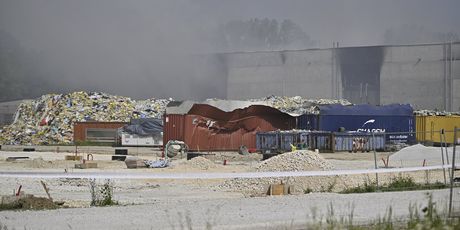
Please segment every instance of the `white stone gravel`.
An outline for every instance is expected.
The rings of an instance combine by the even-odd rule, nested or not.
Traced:
[[[347,218],[353,209],[354,223],[361,223],[376,219],[385,215],[391,206],[394,219],[405,217],[409,215],[409,205],[415,205],[420,213],[427,202],[427,191],[412,191],[410,192],[374,193],[362,194],[342,194],[320,193],[295,196],[289,196],[223,199],[219,198],[197,198],[157,200],[152,204],[95,208],[78,208],[43,211],[27,211],[23,212],[5,211],[0,213],[0,222],[10,229],[74,229],[205,229],[307,229],[307,223],[315,222],[314,215],[317,219],[326,219],[328,206],[332,205],[335,219]],[[439,211],[445,211],[448,196],[448,190],[430,191]]]
[[[441,147],[430,147],[419,144],[411,146],[401,149],[400,151],[396,152],[389,157],[390,161],[390,166],[397,167],[422,166],[425,159],[425,165],[442,165]],[[452,158],[453,148],[448,146],[447,150],[450,163]],[[456,153],[456,161],[460,163],[460,149],[458,147]],[[447,164],[447,159],[445,151],[445,148],[443,148],[445,159],[445,164]]]

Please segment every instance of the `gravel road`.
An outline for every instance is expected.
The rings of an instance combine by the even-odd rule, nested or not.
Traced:
[[[395,217],[403,217],[409,214],[408,208],[410,204],[417,204],[418,209],[422,209],[427,202],[427,191],[412,191],[410,192],[400,192],[357,194],[316,193],[294,196],[288,196],[244,198],[205,198],[193,199],[189,197],[185,199],[176,198],[155,200],[150,204],[93,208],[77,208],[42,211],[4,211],[0,213],[0,222],[10,229],[145,229],[203,229],[210,225],[213,229],[259,229],[300,228],[305,227],[306,223],[313,221],[313,216],[325,218],[328,208],[332,204],[336,219],[347,217],[353,209],[354,219],[358,223],[384,216],[390,206]],[[445,210],[449,194],[448,190],[429,191],[440,210]]]

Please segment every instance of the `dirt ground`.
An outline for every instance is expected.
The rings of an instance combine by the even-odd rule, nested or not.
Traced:
[[[64,160],[65,155],[72,155],[71,151],[67,152],[46,151],[28,152],[5,150],[0,151],[0,173],[5,172],[90,172],[95,174],[103,174],[107,172],[114,172],[126,174],[141,172],[148,172],[165,174],[174,173],[181,173],[254,172],[256,167],[261,161],[261,155],[256,153],[248,155],[241,155],[235,152],[213,152],[206,156],[205,167],[201,164],[194,164],[179,156],[173,159],[170,167],[157,169],[147,168],[128,169],[125,163],[120,161],[112,161],[109,153],[113,153],[114,149],[110,147],[103,147],[81,149],[78,154],[86,158],[87,153],[93,154],[94,160],[99,166],[94,169],[76,169],[75,164],[80,162]],[[212,201],[227,202],[240,202],[245,199],[257,198],[273,200],[270,196],[264,195],[267,191],[248,190],[242,187],[221,187],[227,180],[221,179],[111,179],[114,189],[114,199],[122,206],[161,204],[163,209],[167,210],[169,205],[183,202],[210,203],[208,209],[215,207]],[[77,208],[90,208],[91,197],[88,179],[57,178],[53,179],[0,177],[0,195],[11,195],[20,185],[25,193],[40,197],[47,197],[40,180],[46,184],[53,199],[64,202],[64,207]],[[273,181],[277,182],[282,180],[295,185],[294,197],[298,196],[303,197],[306,190],[313,191],[313,194],[321,194],[329,192],[339,192],[346,188],[357,186],[370,181],[375,181],[375,174],[361,175],[325,177],[314,183],[318,186],[312,186],[304,181],[310,178],[280,178]],[[373,153],[320,153],[336,170],[345,169],[373,169],[375,164]],[[443,181],[443,170],[438,171],[403,173],[414,178],[416,182],[421,183]],[[151,160],[159,159],[162,154],[158,151],[146,148],[135,153],[129,150],[129,154],[142,159]],[[379,183],[385,183],[398,174],[379,174]],[[392,153],[378,153],[378,167],[385,167],[381,158],[385,159]],[[29,159],[6,161],[8,157],[29,157]],[[102,185],[105,181],[101,179],[96,179],[97,184]],[[162,225],[167,227],[167,222]]]

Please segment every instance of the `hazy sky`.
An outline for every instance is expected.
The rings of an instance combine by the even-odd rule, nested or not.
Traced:
[[[460,33],[460,12],[460,0],[400,0],[319,0],[315,1],[299,0],[129,0],[0,0],[0,29],[16,38],[24,48],[38,52],[44,60],[44,66],[53,81],[73,89],[95,90],[140,98],[157,97],[190,98],[200,98],[214,96],[190,87],[190,74],[194,67],[192,55],[212,53],[218,49],[208,42],[216,27],[230,20],[247,20],[253,18],[290,19],[301,26],[312,39],[318,41],[319,48],[330,47],[333,41],[338,41],[343,46],[380,45],[384,43],[384,32],[388,29],[396,29],[406,25],[420,26],[426,31],[444,33],[451,32]],[[192,83],[206,85],[207,78],[202,78]]]

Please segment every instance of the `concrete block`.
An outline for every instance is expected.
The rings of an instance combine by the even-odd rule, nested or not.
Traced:
[[[65,160],[80,161],[82,160],[82,156],[68,155],[66,155],[65,158]]]
[[[82,169],[93,168],[97,168],[97,163],[93,162],[87,162],[83,163],[75,164],[75,168]]]

